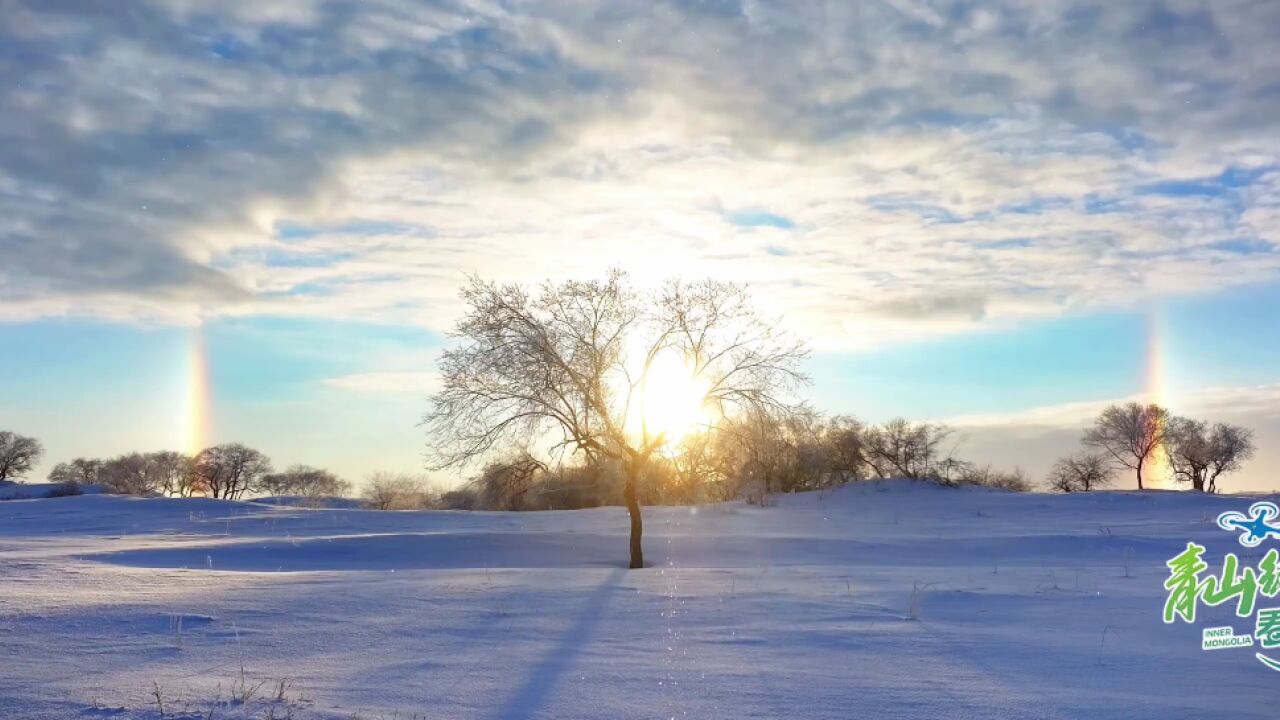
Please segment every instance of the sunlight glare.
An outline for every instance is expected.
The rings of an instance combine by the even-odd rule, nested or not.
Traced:
[[[668,444],[673,444],[711,423],[711,416],[706,405],[706,397],[709,390],[708,384],[704,379],[695,377],[691,370],[676,352],[665,352],[657,355],[649,369],[641,394],[635,422],[642,420],[649,433],[654,435],[661,434]]]

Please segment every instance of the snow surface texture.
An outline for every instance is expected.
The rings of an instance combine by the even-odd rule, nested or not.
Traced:
[[[779,497],[775,508],[740,504],[646,509],[647,570],[626,571],[626,512],[620,508],[540,513],[389,512],[307,508],[197,499],[136,499],[94,496],[0,502],[0,718],[332,718],[941,718],[1277,718],[1280,675],[1255,661],[1250,650],[1200,651],[1200,629],[1233,622],[1230,607],[1202,609],[1198,625],[1163,625],[1165,563],[1192,539],[1209,547],[1210,564],[1239,545],[1213,523],[1219,511],[1247,508],[1253,498],[1153,492],[1056,496],[942,489],[905,483],[866,483],[827,493]]]

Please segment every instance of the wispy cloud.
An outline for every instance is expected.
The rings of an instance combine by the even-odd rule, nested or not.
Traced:
[[[590,273],[620,263],[647,279],[679,272],[746,280],[823,346],[848,347],[1081,310],[1122,306],[1150,297],[1280,278],[1280,57],[1274,53],[1280,8],[1270,3],[1224,2],[1201,6],[1095,2],[1021,3],[895,2],[817,5],[766,2],[503,5],[485,2],[226,2],[213,6],[158,0],[124,13],[87,4],[15,3],[0,34],[0,69],[11,78],[0,97],[0,318],[71,313],[184,320],[201,315],[270,313],[343,317],[446,327],[457,312],[454,290],[467,272],[523,279]]]
[[[1280,419],[1280,384],[1255,386],[1204,388],[1179,395],[1170,409],[1176,413],[1208,418],[1215,421],[1249,418],[1267,420]],[[1077,428],[1090,424],[1107,405],[1125,402],[1150,402],[1143,394],[1130,397],[1060,404],[1004,413],[959,416],[948,419],[948,423],[962,428],[1001,427]]]
[[[426,396],[439,390],[441,380],[439,374],[434,372],[396,371],[379,371],[375,372],[358,373],[328,378],[323,381],[326,386],[348,391],[362,393],[388,393],[400,395],[413,394]]]

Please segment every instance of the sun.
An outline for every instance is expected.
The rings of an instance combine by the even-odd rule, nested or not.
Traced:
[[[711,419],[706,400],[709,389],[708,383],[695,375],[677,352],[670,351],[660,353],[655,357],[646,374],[640,390],[639,402],[634,407],[630,424],[634,432],[647,431],[652,436],[661,435],[669,445],[705,428]]]

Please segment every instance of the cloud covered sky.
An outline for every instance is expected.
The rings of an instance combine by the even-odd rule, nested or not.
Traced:
[[[0,335],[35,346],[26,362],[8,357],[0,386],[31,386],[67,327],[97,327],[122,349],[141,344],[138,336],[202,324],[229,344],[211,354],[239,356],[251,329],[307,328],[269,341],[289,358],[288,339],[326,330],[328,358],[312,364],[325,372],[289,374],[293,397],[378,417],[391,388],[430,388],[430,354],[458,312],[456,289],[468,272],[506,280],[580,276],[622,264],[644,283],[678,272],[742,280],[814,342],[822,405],[864,415],[971,416],[1125,397],[1148,391],[1145,352],[1162,342],[1184,393],[1272,384],[1280,264],[1280,6],[1271,2],[641,2],[142,2],[119,4],[11,0],[0,32]],[[236,400],[254,383],[214,363],[220,429],[278,410],[245,410]],[[350,343],[419,331],[423,341],[372,354]],[[58,427],[60,452],[79,455],[93,432]],[[1005,381],[979,393],[964,381],[992,363]],[[416,430],[407,429],[393,465],[416,462]],[[1099,350],[1074,372],[1053,363],[1083,347]],[[18,426],[33,408],[0,403],[0,421]],[[285,452],[307,462],[306,442],[275,439]],[[1223,353],[1213,357],[1195,340],[1208,333]],[[1173,337],[1151,337],[1154,315]]]

